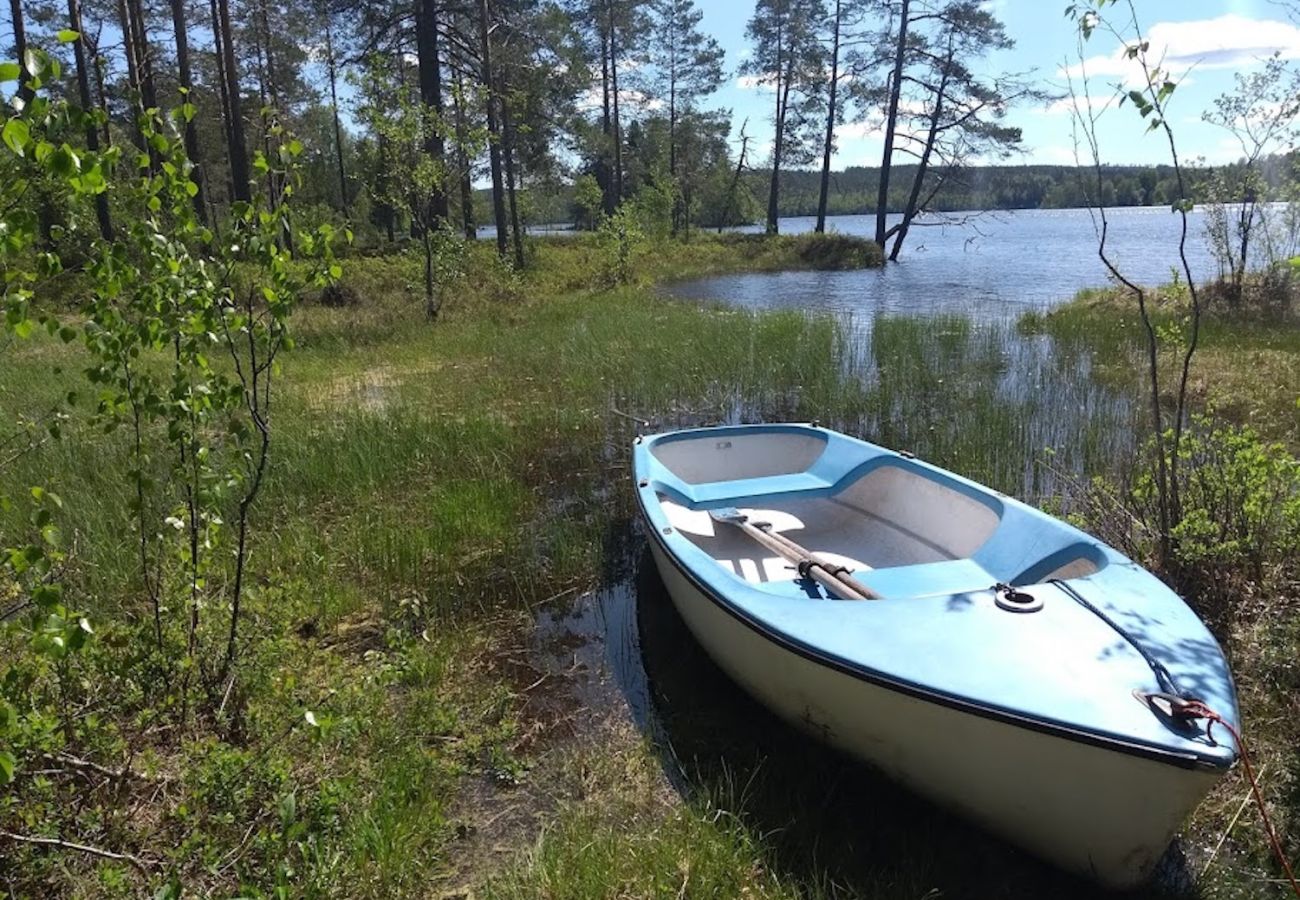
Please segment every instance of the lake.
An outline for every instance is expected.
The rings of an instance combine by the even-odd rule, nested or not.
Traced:
[[[1091,212],[1086,209],[1012,211],[954,215],[967,217],[963,223],[914,226],[897,263],[867,271],[755,273],[718,276],[670,284],[663,289],[671,296],[698,301],[718,301],[750,308],[802,308],[873,314],[963,313],[998,319],[1011,318],[1031,308],[1044,308],[1070,299],[1078,290],[1107,284],[1107,272],[1097,254],[1097,235]],[[1109,209],[1108,250],[1127,278],[1148,285],[1169,282],[1174,267],[1179,267],[1178,246],[1181,218],[1166,207]],[[1218,270],[1205,242],[1203,212],[1189,214],[1188,255],[1198,280]],[[829,216],[828,230],[851,235],[874,236],[874,216]],[[809,216],[780,220],[781,233],[794,234],[813,230],[815,220]]]

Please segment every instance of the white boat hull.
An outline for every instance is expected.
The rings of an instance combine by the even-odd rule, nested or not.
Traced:
[[[655,561],[673,602],[694,636],[717,664],[750,694],[790,723],[863,760],[903,784],[1055,864],[1115,888],[1133,887],[1147,878],[1185,817],[1218,780],[1222,771],[1164,762],[1027,721],[1010,721],[861,677],[784,645],[729,612],[690,579],[657,540],[651,541]]]

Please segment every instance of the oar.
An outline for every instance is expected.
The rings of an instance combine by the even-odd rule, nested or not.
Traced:
[[[714,521],[738,528],[757,542],[781,557],[802,567],[810,576],[834,595],[842,599],[856,600],[881,599],[879,595],[862,583],[841,571],[842,567],[824,561],[811,552],[780,534],[749,522],[748,517],[733,508],[721,508],[708,511]]]

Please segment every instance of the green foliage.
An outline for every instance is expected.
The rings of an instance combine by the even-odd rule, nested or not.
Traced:
[[[1263,581],[1265,566],[1296,559],[1300,551],[1300,463],[1281,443],[1264,441],[1250,426],[1224,425],[1205,415],[1197,416],[1178,446],[1181,457],[1177,468],[1183,515],[1173,526],[1178,565],[1204,579],[1212,577],[1222,582],[1239,585],[1243,579],[1255,582]],[[1155,501],[1155,483],[1149,468],[1140,474],[1132,492],[1140,510],[1150,509]]]
[[[77,741],[83,724],[70,716],[77,658],[95,631],[87,618],[66,600],[61,570],[65,555],[59,517],[64,504],[58,495],[41,486],[31,486],[22,500],[13,500],[0,485],[0,511],[13,513],[18,505],[26,509],[24,532],[0,535],[0,646],[11,645],[23,661],[7,659],[0,671],[0,784],[6,785],[42,753]],[[81,119],[77,112],[38,93],[23,105],[7,108],[1,132],[7,152],[0,157],[0,263],[0,285],[5,327],[20,339],[31,338],[38,326],[69,341],[77,332],[54,315],[31,309],[40,284],[62,273],[62,260],[54,253],[36,249],[40,222],[23,198],[39,184],[62,181],[75,193],[86,195],[103,188],[102,167],[111,166],[112,157],[83,157],[57,141],[64,128]],[[0,471],[34,448],[38,428],[54,440],[61,435],[62,417],[53,415],[39,425],[19,422],[18,451],[11,456],[12,438],[0,446]],[[57,61],[33,49],[23,62],[33,91],[60,75]],[[0,811],[13,802],[10,794]]]
[[[578,176],[573,185],[571,211],[575,228],[588,231],[597,229],[603,214],[603,193],[595,176],[588,173]]]
[[[603,277],[607,285],[627,284],[631,282],[636,257],[645,245],[645,235],[641,227],[635,206],[629,203],[625,203],[602,221],[597,233],[597,241],[600,252]]]

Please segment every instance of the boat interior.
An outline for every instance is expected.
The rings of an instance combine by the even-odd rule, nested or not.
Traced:
[[[715,519],[709,511],[734,506],[753,523],[762,523],[825,560],[846,567],[883,597],[936,595],[986,589],[999,582],[1021,585],[1092,575],[1107,563],[1098,545],[1057,520],[1017,505],[1011,507],[995,494],[894,454],[882,454],[842,473],[818,472],[818,462],[827,444],[821,433],[807,430],[730,435],[720,441],[716,434],[664,442],[651,448],[655,457],[681,484],[677,491],[667,479],[655,492],[671,526],[734,576],[755,585],[784,586],[800,580],[789,561],[767,549],[738,527]]]

